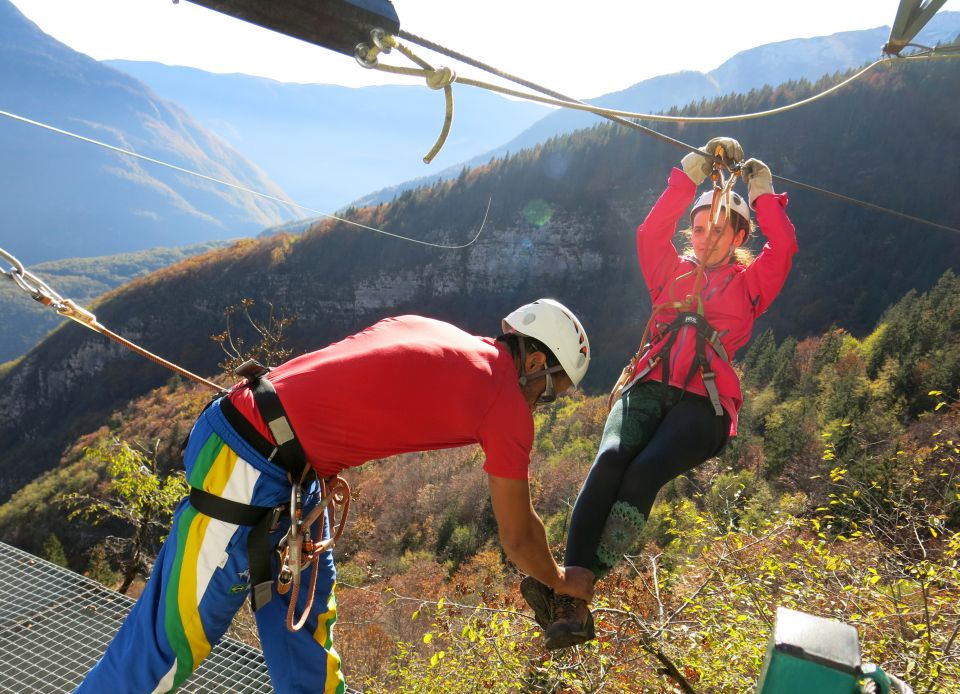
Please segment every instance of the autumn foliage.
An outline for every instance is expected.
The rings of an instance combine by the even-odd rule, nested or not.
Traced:
[[[759,334],[740,364],[748,392],[739,435],[720,456],[665,487],[647,524],[643,546],[597,586],[597,640],[571,651],[549,653],[516,590],[519,577],[500,552],[479,449],[474,447],[399,456],[347,471],[354,495],[347,533],[337,549],[339,618],[336,642],[350,685],[371,691],[716,692],[748,691],[756,682],[778,605],[857,625],[865,659],[909,681],[919,691],[948,693],[960,690],[960,410],[960,280],[949,273],[926,295],[911,294],[887,311],[874,330],[860,339],[839,328],[800,341]],[[82,453],[117,439],[157,451],[157,471],[164,474],[176,465],[176,448],[209,395],[200,388],[173,380],[115,413],[103,427],[81,438],[66,452],[61,467],[25,488],[0,509],[0,531],[37,550],[58,536],[72,565],[82,569],[102,538],[95,526],[47,510],[61,494],[108,496],[113,485],[103,462]],[[559,557],[573,500],[590,464],[605,420],[605,397],[576,394],[538,411],[531,478],[535,504]],[[255,639],[249,625],[238,624],[233,633]]]

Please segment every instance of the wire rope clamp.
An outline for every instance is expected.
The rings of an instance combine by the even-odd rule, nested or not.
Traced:
[[[57,309],[57,313],[92,327],[97,324],[96,316],[91,312],[79,306],[70,299],[65,299]],[[41,299],[37,300],[44,303]]]

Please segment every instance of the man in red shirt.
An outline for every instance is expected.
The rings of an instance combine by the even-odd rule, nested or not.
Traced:
[[[586,570],[558,566],[550,553],[543,524],[532,507],[527,472],[534,433],[532,414],[538,403],[548,401],[581,381],[590,362],[589,340],[577,318],[557,301],[542,299],[517,309],[502,320],[503,335],[496,339],[472,336],[449,324],[420,316],[391,317],[324,349],[291,359],[254,383],[242,383],[202,413],[189,437],[184,456],[192,496],[182,501],[145,591],[108,650],[77,691],[162,692],[177,688],[208,654],[246,598],[256,558],[250,524],[242,520],[244,509],[272,510],[291,499],[291,481],[304,478],[289,468],[286,455],[296,445],[299,459],[322,480],[368,461],[401,453],[479,444],[485,452],[492,506],[504,552],[518,568],[561,593],[588,600],[592,595],[592,578]],[[271,578],[259,586],[254,576],[254,607],[266,661],[277,692],[344,691],[345,686],[331,638],[336,612],[332,551],[321,554],[315,591],[301,591],[295,610],[305,614],[305,628],[291,632],[284,625],[292,594],[280,594]],[[261,398],[263,387],[276,394],[279,415]],[[305,489],[304,514],[320,500]],[[268,550],[276,545],[286,527],[270,537]]]

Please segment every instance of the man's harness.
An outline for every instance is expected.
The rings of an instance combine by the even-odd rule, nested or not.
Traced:
[[[320,555],[335,546],[343,531],[349,508],[350,490],[345,480],[337,475],[319,480],[310,465],[274,387],[267,377],[268,369],[251,359],[236,370],[237,375],[246,378],[246,383],[240,386],[250,388],[259,412],[275,440],[276,445],[267,440],[226,397],[220,398],[220,409],[230,426],[263,457],[284,469],[291,484],[290,502],[274,507],[248,505],[217,496],[198,488],[190,488],[190,504],[202,514],[228,523],[251,527],[247,542],[252,606],[254,612],[271,600],[273,580],[271,562],[274,552],[278,559],[277,592],[284,595],[292,589],[286,622],[289,630],[296,631],[303,627],[312,608]],[[301,574],[311,563],[313,567],[307,606],[300,618],[295,620],[295,608],[298,598]],[[319,486],[321,498],[304,519],[302,505],[303,490],[311,488],[315,481]],[[284,511],[289,512],[290,528],[276,546],[270,547],[270,534],[276,530]],[[322,539],[328,506],[331,531],[329,539]],[[320,528],[313,528],[320,519]],[[337,523],[337,506],[340,517]]]

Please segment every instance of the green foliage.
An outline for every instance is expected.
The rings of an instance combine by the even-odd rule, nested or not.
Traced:
[[[121,573],[114,569],[109,558],[110,551],[102,544],[98,544],[91,551],[89,556],[87,568],[83,574],[104,586],[113,588],[119,583],[122,577]]]
[[[82,528],[69,521],[64,514],[50,511],[55,508],[54,499],[60,494],[78,492],[82,490],[92,493],[100,481],[103,471],[85,463],[75,463],[49,472],[20,489],[10,500],[0,506],[0,535],[5,541],[42,556],[45,543],[51,535],[69,539],[65,548],[74,567],[81,566],[79,554],[90,547],[78,538]]]
[[[478,541],[474,527],[463,525],[459,525],[454,530],[452,534],[447,548],[451,558],[455,564],[459,564],[476,550]]]
[[[53,563],[63,567],[68,567],[67,557],[62,544],[56,534],[51,533],[44,543],[41,557]]]
[[[765,419],[763,446],[765,458],[764,474],[768,477],[776,477],[781,473],[792,458],[804,451],[810,439],[811,426],[808,420],[809,406],[805,401],[798,399],[785,402],[775,407]]]
[[[913,438],[896,457],[895,475],[885,485],[863,484],[836,466],[830,473],[830,502],[813,510],[797,494],[776,499],[767,483],[746,471],[719,473],[701,504],[685,499],[657,506],[648,525],[648,547],[600,583],[595,610],[598,640],[571,651],[546,652],[540,649],[540,629],[496,598],[479,607],[446,601],[422,603],[412,616],[421,629],[399,643],[386,670],[362,682],[370,689],[409,692],[489,690],[493,691],[574,692],[748,691],[756,683],[779,605],[854,624],[859,631],[864,659],[906,679],[918,691],[946,694],[960,686],[960,666],[956,658],[956,637],[960,623],[955,607],[960,599],[960,535],[947,522],[960,504],[960,410],[953,409],[926,438]]]
[[[112,517],[127,521],[164,526],[172,515],[173,509],[189,490],[182,472],[162,476],[157,473],[155,460],[126,444],[117,442],[114,446],[88,449],[85,454],[88,458],[106,463],[110,479],[107,499],[99,499],[75,493],[64,494],[60,501],[71,510],[71,517],[84,517],[97,523]]]
[[[773,332],[767,328],[752,340],[743,359],[743,366],[745,370],[747,384],[755,388],[759,388],[767,384],[773,376],[776,366],[776,355],[777,349]]]
[[[795,338],[787,337],[777,348],[771,382],[778,396],[782,398],[794,391],[799,384],[801,372],[797,357],[797,347],[798,343]]]
[[[70,510],[69,519],[82,518],[96,525],[111,519],[120,521],[132,530],[132,536],[127,538],[111,538],[106,548],[123,561],[123,583],[119,591],[125,592],[139,572],[146,571],[165,537],[176,506],[189,490],[184,474],[180,471],[165,475],[158,474],[155,455],[150,457],[126,444],[118,442],[112,446],[87,449],[86,458],[106,464],[109,480],[104,497],[75,492],[63,494],[59,499],[60,503]]]

